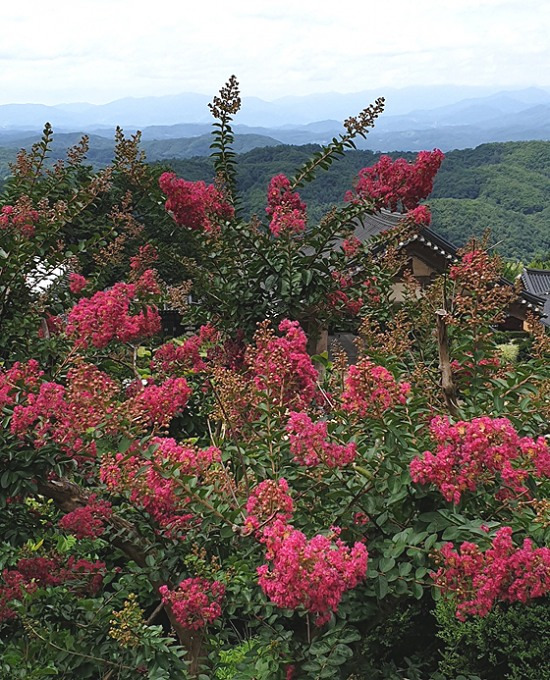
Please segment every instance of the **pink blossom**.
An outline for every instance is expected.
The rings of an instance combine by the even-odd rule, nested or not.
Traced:
[[[482,250],[474,249],[463,254],[459,262],[451,267],[449,271],[449,277],[453,280],[464,284],[471,280],[477,281],[480,279],[492,280],[498,277],[499,273],[499,264],[498,259]]]
[[[176,415],[184,410],[192,391],[184,377],[178,378],[169,378],[163,383],[159,385],[151,384],[144,387],[129,401],[127,408],[149,426],[167,427],[169,423]]]
[[[158,272],[154,269],[146,269],[136,281],[135,283],[137,295],[150,296],[156,296],[160,295],[161,291],[158,278]]]
[[[250,374],[256,389],[269,393],[273,402],[289,409],[301,410],[310,404],[317,391],[317,372],[307,351],[307,338],[297,321],[283,320],[277,329],[285,335],[276,337],[270,329],[259,332],[255,335],[256,344],[248,348],[245,359]]]
[[[159,588],[163,603],[170,606],[175,618],[182,627],[191,630],[200,630],[221,616],[222,612],[221,605],[225,592],[225,586],[219,581],[209,581],[204,578],[197,577],[182,580],[176,590],[171,590],[165,585]]]
[[[424,205],[421,205],[409,211],[404,218],[411,221],[415,224],[421,226],[428,226],[431,221],[431,213],[428,207]]]
[[[418,154],[415,163],[408,163],[404,158],[399,158],[394,161],[387,155],[383,155],[376,164],[369,168],[365,168],[360,171],[354,190],[347,193],[345,197],[347,201],[358,202],[365,199],[373,199],[378,208],[386,208],[394,211],[399,209],[410,210],[416,209],[420,201],[432,192],[434,178],[444,157],[440,150],[436,149],[431,152],[423,151]],[[420,212],[411,214],[413,221],[425,224],[429,214],[424,210]]]
[[[88,283],[87,279],[83,276],[77,273],[69,273],[69,287],[70,291],[74,294],[79,294],[83,289],[87,287]]]
[[[95,443],[89,441],[87,434],[88,430],[97,427],[100,423],[105,424],[109,433],[116,429],[116,421],[107,425],[113,411],[112,401],[118,392],[118,386],[109,376],[95,367],[85,363],[81,363],[67,371],[67,386],[52,382],[42,382],[38,387],[34,375],[27,387],[28,391],[24,390],[20,396],[19,402],[14,408],[9,430],[20,438],[30,437],[36,447],[44,446],[49,440],[57,443],[61,450],[70,456],[78,458],[95,454]]]
[[[130,258],[130,269],[137,274],[141,274],[158,260],[158,251],[152,244],[148,243],[138,248],[138,253]]]
[[[356,255],[359,251],[361,247],[362,243],[356,236],[351,236],[342,242],[342,250],[346,256],[351,258]]]
[[[370,360],[365,358],[350,367],[344,381],[344,390],[341,396],[342,408],[346,411],[357,414],[362,417],[369,417],[380,418],[385,411],[405,402],[410,389],[410,384],[406,382],[398,383],[390,372],[384,367],[375,364]]]
[[[291,412],[286,428],[290,442],[290,449],[295,461],[303,465],[314,466],[324,463],[329,467],[340,467],[351,463],[357,455],[357,448],[355,443],[351,442],[345,445],[338,444],[328,441],[327,423],[323,421],[314,423],[305,412]]]
[[[34,593],[38,587],[50,587],[63,586],[76,593],[92,595],[96,594],[101,586],[105,572],[105,563],[100,561],[91,561],[70,556],[66,560],[60,554],[52,557],[33,557],[19,559],[14,568],[3,570],[0,585],[0,621],[16,618],[16,613],[9,604],[22,599],[26,593]]]
[[[16,395],[18,391],[33,392],[39,388],[40,382],[40,378],[44,375],[38,363],[35,359],[31,359],[25,363],[15,362],[11,368],[5,371],[0,369],[0,409],[6,406],[10,406],[14,404],[16,400]]]
[[[108,290],[95,293],[91,298],[83,298],[73,307],[68,316],[67,334],[74,339],[76,347],[87,348],[90,344],[97,348],[103,348],[112,341],[127,342],[135,342],[160,332],[161,326],[159,313],[155,306],[140,305],[134,314],[130,308],[138,303],[138,295],[158,293],[158,286],[151,290],[152,281],[142,278],[134,284],[118,283]]]
[[[287,521],[292,517],[293,509],[293,502],[291,497],[288,492],[289,490],[288,483],[282,478],[277,481],[268,479],[260,483],[252,492],[247,501],[246,508],[247,516],[245,519],[245,525],[255,530],[276,520]]]
[[[271,601],[280,607],[293,609],[302,608],[315,615],[315,624],[320,626],[327,622],[337,609],[344,593],[358,585],[366,575],[368,554],[365,546],[358,542],[351,549],[340,539],[319,534],[308,540],[303,533],[277,519],[273,525],[266,527],[262,540],[267,549],[266,556],[272,565],[264,564],[257,569],[259,584]]]
[[[0,212],[0,230],[9,230],[26,238],[31,238],[35,232],[35,226],[39,219],[39,212],[30,208],[30,202],[26,199],[16,206],[8,205],[3,206]]]
[[[338,311],[348,313],[353,316],[357,316],[363,306],[363,298],[354,299],[350,298],[343,290],[337,290],[328,294],[328,299],[329,305]]]
[[[167,197],[166,210],[172,214],[176,222],[181,226],[194,230],[203,231],[208,234],[217,233],[220,229],[220,223],[230,219],[234,216],[234,209],[227,201],[223,193],[212,185],[206,185],[203,181],[193,182],[177,178],[175,173],[165,172],[159,179],[159,184],[161,189]]]
[[[271,179],[268,190],[268,203],[266,209],[266,213],[271,216],[270,230],[273,236],[277,237],[284,233],[293,234],[298,234],[302,232],[306,229],[307,223],[306,206],[301,200],[298,193],[290,191],[290,182],[284,174],[279,174]]]
[[[131,502],[149,513],[153,519],[172,534],[188,527],[194,516],[188,509],[188,499],[180,490],[179,479],[164,473],[164,470],[172,470],[177,467],[180,475],[200,478],[213,463],[220,460],[220,451],[215,446],[202,449],[191,446],[178,444],[172,437],[155,437],[150,441],[155,450],[145,458],[135,443],[126,454],[104,455],[101,460],[100,479],[112,493],[128,493]]]
[[[202,355],[206,353],[206,348],[219,340],[219,333],[211,324],[200,326],[199,333],[188,338],[180,344],[170,342],[159,347],[155,353],[152,364],[153,370],[158,370],[166,374],[170,374],[175,372],[188,370],[196,373],[205,371],[207,368],[206,358]]]
[[[456,615],[458,619],[464,620],[468,614],[484,616],[488,613],[496,601],[519,602],[524,603],[531,599],[543,596],[550,592],[550,548],[535,548],[531,540],[526,537],[521,548],[514,547],[512,540],[512,528],[503,527],[497,531],[489,549],[484,552],[475,544],[466,542],[461,545],[459,551],[455,551],[452,543],[446,543],[440,551],[444,563],[432,577],[445,593],[453,594],[457,602]]]
[[[111,505],[108,501],[98,500],[95,494],[89,497],[87,505],[79,507],[63,516],[59,522],[59,526],[79,539],[88,538],[95,538],[101,536],[105,529],[105,521],[111,517],[112,513]]]
[[[516,495],[526,493],[527,489],[524,483],[530,474],[546,477],[550,476],[550,454],[547,442],[541,437],[535,440],[528,437],[520,437],[507,418],[492,418],[484,416],[468,421],[459,421],[453,426],[447,418],[434,418],[430,425],[430,431],[437,444],[435,452],[425,451],[422,457],[416,457],[410,464],[411,477],[416,483],[436,485],[448,502],[458,503],[464,491],[475,491],[479,486],[502,484]]]

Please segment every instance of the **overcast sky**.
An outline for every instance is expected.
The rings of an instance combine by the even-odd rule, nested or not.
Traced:
[[[511,87],[536,85],[550,86],[550,0],[349,0],[341,3],[322,0],[166,0],[159,2],[136,0],[0,0],[0,103],[23,102],[55,103],[85,101],[99,104],[126,96],[164,95],[190,91],[214,94],[232,72],[238,76],[243,94],[271,100],[284,95],[334,91],[355,92],[373,88],[401,87],[411,84],[460,84]]]

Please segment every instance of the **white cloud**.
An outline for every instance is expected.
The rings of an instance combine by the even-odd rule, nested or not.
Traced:
[[[212,94],[232,72],[240,78],[243,93],[267,98],[320,91],[358,91],[366,88],[448,83],[513,86],[537,84],[550,86],[550,45],[547,38],[550,27],[550,4],[545,0],[392,0],[381,2],[350,2],[341,6],[326,0],[267,0],[237,0],[221,3],[191,3],[175,0],[158,3],[142,0],[52,0],[46,5],[40,0],[28,0],[24,3],[2,3],[0,14],[3,36],[0,52],[0,104],[15,101],[57,102],[83,100],[98,102],[134,95],[167,94],[191,90]]]

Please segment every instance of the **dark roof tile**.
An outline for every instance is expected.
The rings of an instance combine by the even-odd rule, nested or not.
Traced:
[[[550,296],[550,270],[546,270],[525,268],[521,276],[524,287],[529,291],[537,295],[545,297]]]

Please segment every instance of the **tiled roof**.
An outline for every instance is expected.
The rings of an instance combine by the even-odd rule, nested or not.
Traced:
[[[354,235],[364,243],[381,234],[397,226],[404,218],[403,214],[382,209],[379,213],[373,214],[366,214],[356,220],[356,225]],[[453,244],[427,227],[423,227],[418,234],[399,244],[402,247],[407,245],[413,241],[417,240],[436,252],[442,254],[450,260],[456,261],[457,249]]]
[[[541,320],[543,324],[550,326],[550,270],[543,270],[539,269],[525,268],[521,275],[521,279],[524,287],[527,291],[545,300],[543,312],[544,316]]]
[[[355,220],[356,225],[354,235],[363,243],[378,235],[395,227],[402,220],[404,215],[383,209],[379,213],[373,214],[365,214]]]
[[[537,295],[541,295],[545,297],[550,296],[550,270],[546,270],[525,268],[521,276],[524,287],[529,291]]]

